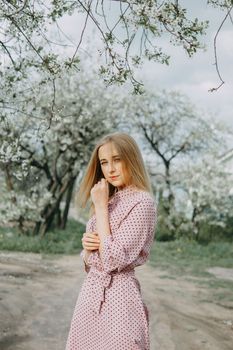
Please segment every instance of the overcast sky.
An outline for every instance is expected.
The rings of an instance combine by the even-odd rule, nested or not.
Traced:
[[[177,89],[187,94],[192,100],[196,104],[207,111],[209,111],[215,115],[217,119],[233,124],[233,27],[229,20],[225,24],[219,34],[217,41],[217,47],[219,68],[225,84],[216,92],[207,92],[210,88],[218,86],[219,81],[214,64],[214,52],[213,41],[217,30],[223,18],[225,13],[209,6],[203,5],[206,1],[199,0],[195,1],[183,1],[184,4],[189,3],[190,14],[198,17],[203,20],[208,19],[210,24],[207,34],[202,40],[206,45],[206,51],[197,53],[190,59],[180,47],[173,47],[164,41],[164,46],[171,55],[171,63],[169,67],[155,64],[156,65],[149,64],[145,66],[144,71],[145,80],[147,81],[149,86],[156,87],[157,85],[166,88]]]
[[[202,20],[209,20],[210,24],[206,35],[202,40],[206,45],[206,51],[199,52],[190,59],[181,47],[176,47],[171,45],[166,37],[159,40],[159,44],[165,52],[171,55],[170,65],[168,66],[152,62],[145,63],[140,73],[147,88],[156,90],[157,88],[174,89],[178,90],[188,95],[195,104],[204,111],[227,124],[233,125],[233,26],[229,19],[224,25],[218,37],[217,43],[219,68],[225,84],[216,92],[208,92],[209,89],[218,86],[219,81],[214,64],[214,51],[213,42],[215,34],[225,15],[225,12],[206,5],[206,1],[202,0],[189,1],[185,0],[179,2],[185,7],[188,6],[188,13],[190,18],[197,17]],[[63,31],[71,37],[75,43],[79,42],[84,19],[84,15],[79,15],[70,17],[66,16],[60,23]],[[90,20],[83,41],[82,48],[87,48],[85,38],[92,36],[94,26]],[[117,3],[112,1],[109,10],[111,14],[112,23],[117,15]],[[95,43],[91,39],[91,45],[96,44],[96,38]]]

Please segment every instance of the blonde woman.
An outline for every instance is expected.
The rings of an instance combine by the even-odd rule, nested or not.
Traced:
[[[153,241],[156,223],[156,207],[153,199],[150,181],[139,149],[134,139],[126,133],[114,133],[103,137],[96,146],[93,152],[78,193],[78,200],[83,208],[91,198],[91,216],[86,226],[86,231],[83,235],[82,241],[83,249],[81,253],[87,274],[80,291],[72,319],[66,346],[66,350],[149,350],[150,346],[149,335],[149,313],[147,307],[142,299],[140,283],[135,276],[135,267],[144,264],[148,258]]]

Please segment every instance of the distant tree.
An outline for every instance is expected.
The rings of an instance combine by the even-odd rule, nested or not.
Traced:
[[[135,127],[142,136],[142,140],[148,150],[149,154],[160,162],[158,169],[152,169],[152,174],[155,176],[159,183],[163,183],[163,188],[166,192],[168,200],[166,204],[166,211],[169,214],[171,208],[174,204],[173,182],[172,178],[175,167],[189,159],[194,157],[202,152],[209,152],[214,149],[220,144],[220,129],[222,128],[212,121],[205,120],[199,116],[195,108],[186,96],[177,92],[172,92],[160,91],[160,92],[148,94],[134,99],[133,103],[134,107],[131,111],[131,116]]]
[[[179,176],[181,180],[183,189],[186,195],[183,198],[184,204],[183,206],[184,212],[189,213],[189,219],[182,223],[180,229],[194,233],[195,239],[198,240],[199,238],[201,228],[204,223],[208,223],[209,226],[222,227],[224,228],[229,218],[232,214],[233,196],[231,192],[232,184],[232,174],[227,173],[216,157],[210,157],[196,163],[187,165],[179,170],[177,176]]]
[[[153,180],[154,192],[159,204],[160,218],[162,224],[172,237],[178,233],[179,228],[184,227],[184,223],[188,222],[191,226],[194,225],[196,230],[197,225],[194,224],[200,219],[201,208],[194,210],[192,224],[185,214],[186,205],[182,206],[182,201],[191,190],[191,181],[195,179],[198,167],[196,163],[209,155],[209,157],[217,157],[225,149],[226,145],[223,139],[231,132],[221,125],[221,124],[200,115],[200,112],[194,107],[186,96],[177,92],[168,92],[163,90],[145,95],[135,97],[127,102],[125,102],[125,114],[122,119],[121,123],[125,130],[137,134],[143,149],[144,154],[146,158],[149,170]],[[202,172],[202,181],[203,191],[206,197],[210,196],[211,187],[216,180],[214,174],[217,178],[221,171],[219,166],[219,169],[211,170],[212,182],[208,185],[208,175]],[[187,166],[188,170],[193,163],[193,176],[191,170],[188,174],[185,170]],[[125,117],[126,113],[130,117],[127,121]]]

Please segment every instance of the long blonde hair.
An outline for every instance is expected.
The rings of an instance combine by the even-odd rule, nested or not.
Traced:
[[[90,191],[95,184],[104,177],[98,155],[99,148],[107,143],[113,143],[116,148],[123,163],[123,168],[127,175],[125,186],[131,185],[136,186],[138,189],[150,192],[153,195],[150,179],[143,160],[139,147],[133,138],[128,134],[120,132],[109,134],[100,139],[93,151],[85,173],[83,179],[80,184],[79,190],[76,194],[76,204],[82,208],[86,207],[87,203],[90,198]],[[116,192],[116,188],[109,183],[109,199]],[[93,204],[91,206],[91,214],[94,210]]]

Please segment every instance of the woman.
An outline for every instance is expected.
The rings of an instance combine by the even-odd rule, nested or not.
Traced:
[[[83,249],[81,253],[87,274],[78,297],[73,316],[65,350],[148,350],[150,346],[149,341],[149,314],[146,306],[142,299],[140,283],[135,276],[135,267],[144,264],[148,258],[153,241],[156,222],[156,209],[152,194],[150,181],[139,149],[133,138],[124,133],[114,133],[104,137],[95,147],[79,190],[78,197],[83,208],[91,196],[92,203],[92,215],[87,223],[86,230],[82,239]]]

